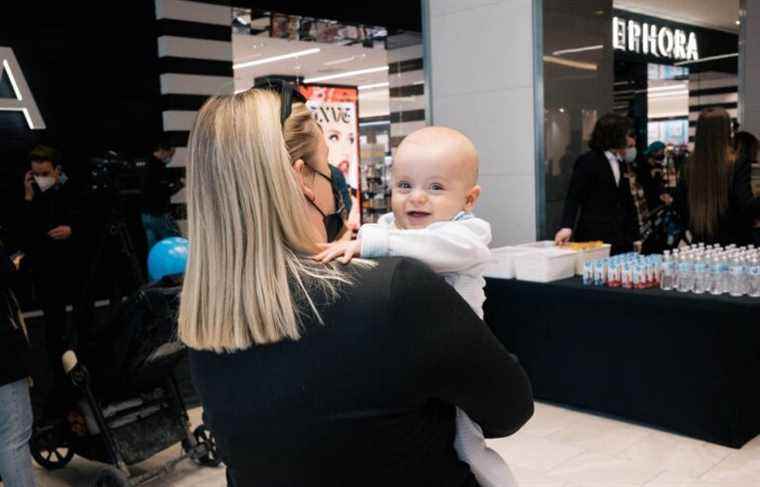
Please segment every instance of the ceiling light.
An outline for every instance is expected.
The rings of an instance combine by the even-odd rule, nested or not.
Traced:
[[[736,25],[740,25],[741,21],[740,23],[740,20],[736,20]]]
[[[598,67],[597,64],[574,61],[555,57],[551,56],[543,56],[544,62],[561,65],[574,68],[593,71],[597,71]]]
[[[389,82],[383,82],[385,83],[380,83],[367,85],[359,86],[358,89],[361,90],[368,90],[386,87],[389,87]]]
[[[346,72],[338,74],[319,77],[305,79],[302,83],[313,83],[317,82],[330,80],[347,77],[359,76],[359,75],[375,73],[379,72],[388,71],[389,67],[387,65],[378,67]]]
[[[299,51],[283,55],[266,58],[254,61],[245,62],[233,65],[233,69],[239,69],[265,64],[285,60],[318,53],[321,50],[318,48],[306,49],[308,50]]]
[[[558,56],[560,55],[574,53],[590,51],[603,49],[605,45],[594,45],[588,46],[578,48],[559,50],[552,53],[553,56]]]
[[[323,63],[325,64],[323,65],[330,66],[340,64],[353,61],[356,59],[356,56],[349,56],[351,57],[343,58]]]
[[[370,122],[360,123],[360,127],[376,126],[385,125],[390,125],[391,121],[378,121],[374,122]]]

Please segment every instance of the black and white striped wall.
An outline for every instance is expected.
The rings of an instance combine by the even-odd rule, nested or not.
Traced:
[[[161,100],[164,133],[169,134],[176,145],[176,152],[170,167],[183,172],[187,159],[187,140],[198,110],[209,96],[234,93],[232,31],[232,9],[230,0],[155,0]],[[173,197],[173,211],[181,227],[185,218],[185,193],[182,191]]]
[[[423,63],[423,53],[422,38],[420,34],[408,32],[389,36],[387,41],[389,72],[390,99],[391,135],[391,149],[393,154],[405,136],[418,129],[426,126],[425,99],[425,77]]]
[[[738,111],[738,84],[736,75],[726,73],[707,71],[709,72],[691,73],[689,79],[689,138],[690,146],[693,150],[693,145],[697,121],[702,110],[708,107],[721,107],[727,110],[733,121],[737,121]]]

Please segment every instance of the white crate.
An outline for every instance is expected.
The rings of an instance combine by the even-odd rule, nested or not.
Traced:
[[[536,282],[550,282],[569,278],[575,276],[576,262],[578,252],[560,248],[555,246],[554,242],[545,241],[521,245],[517,247],[533,251],[515,257],[515,277],[520,280]]]
[[[488,264],[484,272],[484,277],[507,279],[513,279],[515,276],[515,258],[536,251],[533,249],[527,249],[511,246],[497,248],[491,249],[493,259]]]

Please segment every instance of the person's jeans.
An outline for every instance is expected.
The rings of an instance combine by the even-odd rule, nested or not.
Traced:
[[[148,246],[148,253],[152,249],[155,244],[166,238],[179,236],[179,229],[169,213],[159,214],[142,213],[142,221],[146,234],[146,238]]]
[[[29,391],[29,384],[27,378],[0,387],[0,442],[0,475],[6,487],[35,487],[35,483],[29,446],[29,442],[32,433],[33,417]]]

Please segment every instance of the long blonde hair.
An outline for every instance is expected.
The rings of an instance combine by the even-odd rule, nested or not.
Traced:
[[[245,349],[257,344],[275,343],[285,339],[298,340],[301,336],[301,316],[305,309],[322,322],[310,292],[318,291],[321,296],[336,296],[338,284],[349,282],[348,278],[334,267],[317,265],[308,258],[317,252],[316,239],[308,222],[304,196],[293,171],[280,122],[280,98],[271,91],[253,89],[236,95],[211,97],[199,112],[190,136],[187,168],[189,259],[182,292],[179,315],[179,338],[191,348],[221,352]],[[297,119],[303,122],[310,120],[303,117],[305,108],[299,106]],[[289,119],[284,125],[294,127],[294,120]]]

